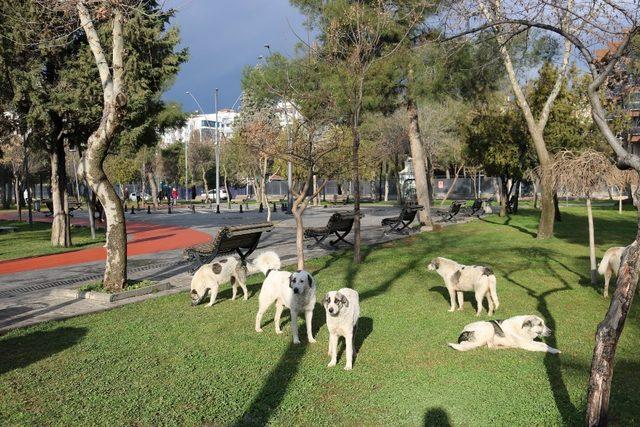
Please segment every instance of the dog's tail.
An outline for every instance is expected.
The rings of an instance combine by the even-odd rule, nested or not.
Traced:
[[[489,284],[490,296],[493,301],[495,306],[495,310],[497,310],[500,304],[498,299],[497,290],[497,283],[495,275],[491,274],[488,278],[489,280]]]
[[[604,255],[598,267],[598,273],[603,276],[606,272],[609,266],[610,259],[614,251],[608,250],[607,250]]]
[[[262,253],[258,255],[254,261],[248,264],[249,275],[258,272],[262,272],[266,276],[269,270],[279,270],[281,267],[281,261],[279,257],[275,252],[271,251],[267,251]]]

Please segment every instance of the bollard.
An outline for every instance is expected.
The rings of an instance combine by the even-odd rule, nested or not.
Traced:
[[[150,205],[148,205],[147,208],[147,214],[151,214]]]
[[[190,207],[191,207],[191,211],[194,215],[196,213],[195,209],[195,205],[192,203]]]
[[[130,213],[132,214],[135,214],[136,213],[133,205],[132,204],[131,209]]]
[[[243,208],[242,203],[240,203],[239,208],[240,213],[243,213]]]
[[[277,212],[277,207],[276,202],[273,202],[273,211],[274,213]]]
[[[166,213],[170,214],[172,213],[171,208],[171,204],[168,204],[168,212]]]
[[[216,205],[216,214],[220,214],[220,205]]]
[[[263,203],[260,203],[259,209],[259,213],[263,213],[264,207],[263,208]]]

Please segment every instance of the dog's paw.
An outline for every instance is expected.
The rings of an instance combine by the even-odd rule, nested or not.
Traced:
[[[317,341],[313,338],[309,338],[309,343],[316,343]]]
[[[554,354],[559,354],[562,352],[559,350],[554,348],[550,348],[548,351],[549,353]]]
[[[262,333],[263,331],[263,329],[261,328],[256,328],[255,331],[259,333]]]
[[[300,344],[300,340],[298,338],[294,338],[293,340],[293,344]]]
[[[276,329],[275,333],[276,331],[276,335],[277,334],[279,335],[283,333],[283,331],[281,330]]]
[[[460,307],[456,310],[460,311],[463,311],[464,307]]]
[[[452,308],[447,311],[449,312],[454,312],[455,310],[455,308]]]
[[[344,370],[348,371],[352,370],[352,366],[347,365],[347,366],[344,367]]]
[[[336,363],[335,361],[331,361],[327,366],[328,367],[333,367],[337,364]]]

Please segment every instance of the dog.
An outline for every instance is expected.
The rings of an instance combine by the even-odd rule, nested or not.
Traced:
[[[316,301],[316,282],[311,274],[303,270],[299,270],[293,273],[284,271],[273,271],[268,274],[262,285],[259,296],[259,308],[256,316],[255,327],[256,332],[262,332],[261,324],[263,315],[274,302],[276,306],[274,321],[276,333],[281,335],[280,320],[282,312],[285,307],[289,309],[291,314],[291,327],[294,345],[299,343],[297,319],[299,314],[304,313],[308,339],[309,343],[315,343],[312,332],[312,323],[313,311]]]
[[[598,267],[598,273],[604,276],[605,280],[603,295],[604,298],[608,297],[608,293],[609,283],[611,278],[615,273],[616,277],[620,267],[622,255],[625,247],[612,247],[607,250],[604,255]]]
[[[459,264],[454,261],[441,257],[437,257],[430,261],[428,265],[428,270],[435,271],[444,279],[445,285],[449,293],[451,305],[449,312],[455,311],[456,307],[456,294],[457,292],[458,310],[462,310],[464,302],[463,291],[474,291],[477,303],[477,311],[476,315],[479,316],[483,308],[482,303],[486,296],[489,308],[488,313],[489,316],[493,315],[494,309],[497,310],[499,306],[499,302],[496,287],[496,279],[491,269],[487,267],[475,266],[467,266]]]
[[[550,336],[551,331],[540,317],[533,315],[526,315],[512,317],[505,320],[479,321],[466,325],[458,339],[458,343],[449,343],[448,345],[458,351],[469,351],[485,345],[490,348],[518,348],[530,351],[546,352],[557,355],[560,351],[534,339]]]
[[[266,276],[270,270],[279,270],[281,266],[281,262],[279,257],[275,252],[269,251],[258,255],[254,261],[244,265],[234,257],[223,258],[201,266],[195,273],[191,282],[191,305],[195,306],[201,303],[206,296],[208,291],[210,291],[210,301],[207,306],[212,306],[215,302],[220,285],[230,281],[232,286],[232,300],[235,300],[237,292],[237,287],[241,286],[244,296],[244,300],[248,300],[248,291],[246,285],[246,276],[257,272],[261,272]]]
[[[356,331],[360,312],[358,291],[348,288],[343,288],[337,291],[332,291],[326,294],[323,300],[323,304],[326,314],[326,321],[330,336],[329,335],[328,355],[332,357],[327,367],[332,367],[336,365],[337,361],[337,348],[339,337],[342,336],[345,338],[346,350],[346,363],[345,370],[351,370],[353,365]]]

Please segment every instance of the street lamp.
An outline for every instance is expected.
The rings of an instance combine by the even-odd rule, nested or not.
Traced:
[[[215,119],[215,147],[216,169],[216,212],[219,213],[220,211],[219,204],[220,206],[220,155],[219,132],[218,109],[218,99],[219,89],[216,87],[214,97]],[[227,197],[231,197],[228,194]]]
[[[185,141],[185,200],[187,199],[188,185],[188,138]],[[187,91],[186,94],[190,95],[204,116],[204,111],[204,110],[201,106],[196,98],[191,92]],[[199,137],[201,143],[202,141],[202,124],[200,124],[199,129]],[[207,116],[205,116],[205,121]]]

